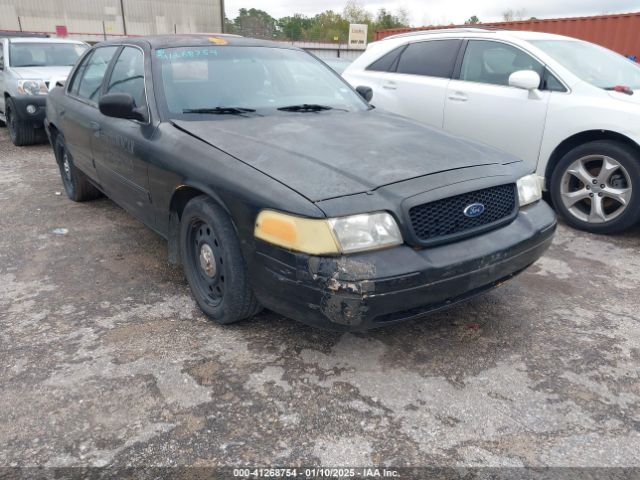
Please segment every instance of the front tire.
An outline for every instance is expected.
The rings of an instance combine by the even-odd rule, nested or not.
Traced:
[[[84,173],[79,170],[74,164],[71,156],[67,149],[62,135],[58,134],[55,139],[54,146],[54,153],[59,167],[63,185],[68,198],[76,202],[80,202],[94,199],[102,195],[100,191],[94,186],[90,182]]]
[[[190,200],[183,212],[180,225],[180,252],[185,273],[193,295],[203,312],[219,324],[230,324],[252,316],[259,312],[261,308],[257,301],[249,284],[246,266],[240,247],[239,241],[231,220],[223,209],[208,197],[200,196]]]
[[[39,136],[35,128],[31,125],[20,120],[15,113],[16,109],[13,101],[10,97],[6,99],[5,106],[6,113],[5,111],[6,122],[12,143],[16,146],[25,146],[37,143]]]
[[[637,224],[640,219],[640,155],[638,151],[622,143],[608,140],[601,140],[587,143],[573,149],[564,156],[553,171],[550,184],[551,196],[556,210],[572,227],[594,233],[608,234],[621,232]]]

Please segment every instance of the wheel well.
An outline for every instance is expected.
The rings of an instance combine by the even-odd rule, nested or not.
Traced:
[[[549,183],[555,167],[562,158],[571,150],[583,144],[594,141],[601,140],[610,140],[619,142],[627,145],[635,149],[640,153],[640,147],[636,142],[625,136],[616,132],[605,130],[593,130],[579,133],[572,136],[563,141],[553,152],[546,167],[545,176],[547,190],[550,186]]]
[[[190,200],[201,195],[206,195],[206,193],[196,188],[188,186],[180,186],[173,194],[170,204],[170,210],[168,238],[168,257],[170,263],[177,265],[181,263],[179,248],[179,236],[180,220],[185,207]]]
[[[52,123],[49,123],[49,129],[52,147],[53,145],[55,149],[55,142],[59,131],[56,126]]]
[[[194,198],[201,195],[206,195],[206,193],[196,188],[188,186],[181,186],[175,191],[171,200],[170,208],[170,212],[178,215],[178,219],[180,219],[183,211],[189,201]]]

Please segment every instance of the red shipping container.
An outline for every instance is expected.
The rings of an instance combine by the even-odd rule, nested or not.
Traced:
[[[412,31],[441,29],[446,28],[482,27],[516,30],[524,30],[551,33],[577,38],[601,45],[626,56],[636,56],[640,58],[640,11],[635,13],[606,15],[587,17],[530,20],[508,22],[486,23],[471,25],[445,26],[434,26],[414,28],[401,28],[382,30],[375,32],[375,39],[379,40],[389,36]]]

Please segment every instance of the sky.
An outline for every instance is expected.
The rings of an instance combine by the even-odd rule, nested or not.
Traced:
[[[359,0],[359,3],[374,14],[380,7],[394,12],[401,6],[409,13],[412,26],[418,26],[436,24],[460,24],[473,15],[478,16],[482,22],[500,21],[505,9],[526,10],[526,18],[533,16],[540,18],[598,15],[598,14],[640,11],[640,0],[470,0]],[[342,11],[347,0],[225,0],[226,16],[232,19],[236,17],[239,8],[255,8],[264,10],[276,18],[299,13],[311,16],[326,10]]]

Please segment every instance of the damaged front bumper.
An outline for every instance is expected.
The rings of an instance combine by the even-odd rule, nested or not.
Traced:
[[[252,270],[255,292],[262,304],[272,310],[310,325],[328,329],[345,331],[364,330],[412,319],[467,299],[493,288],[516,275],[536,261],[550,246],[556,226],[555,215],[548,205],[542,201],[522,209],[512,223],[496,230],[461,241],[432,248],[415,249],[405,245],[389,249],[339,257],[316,257],[287,251],[261,243]]]

